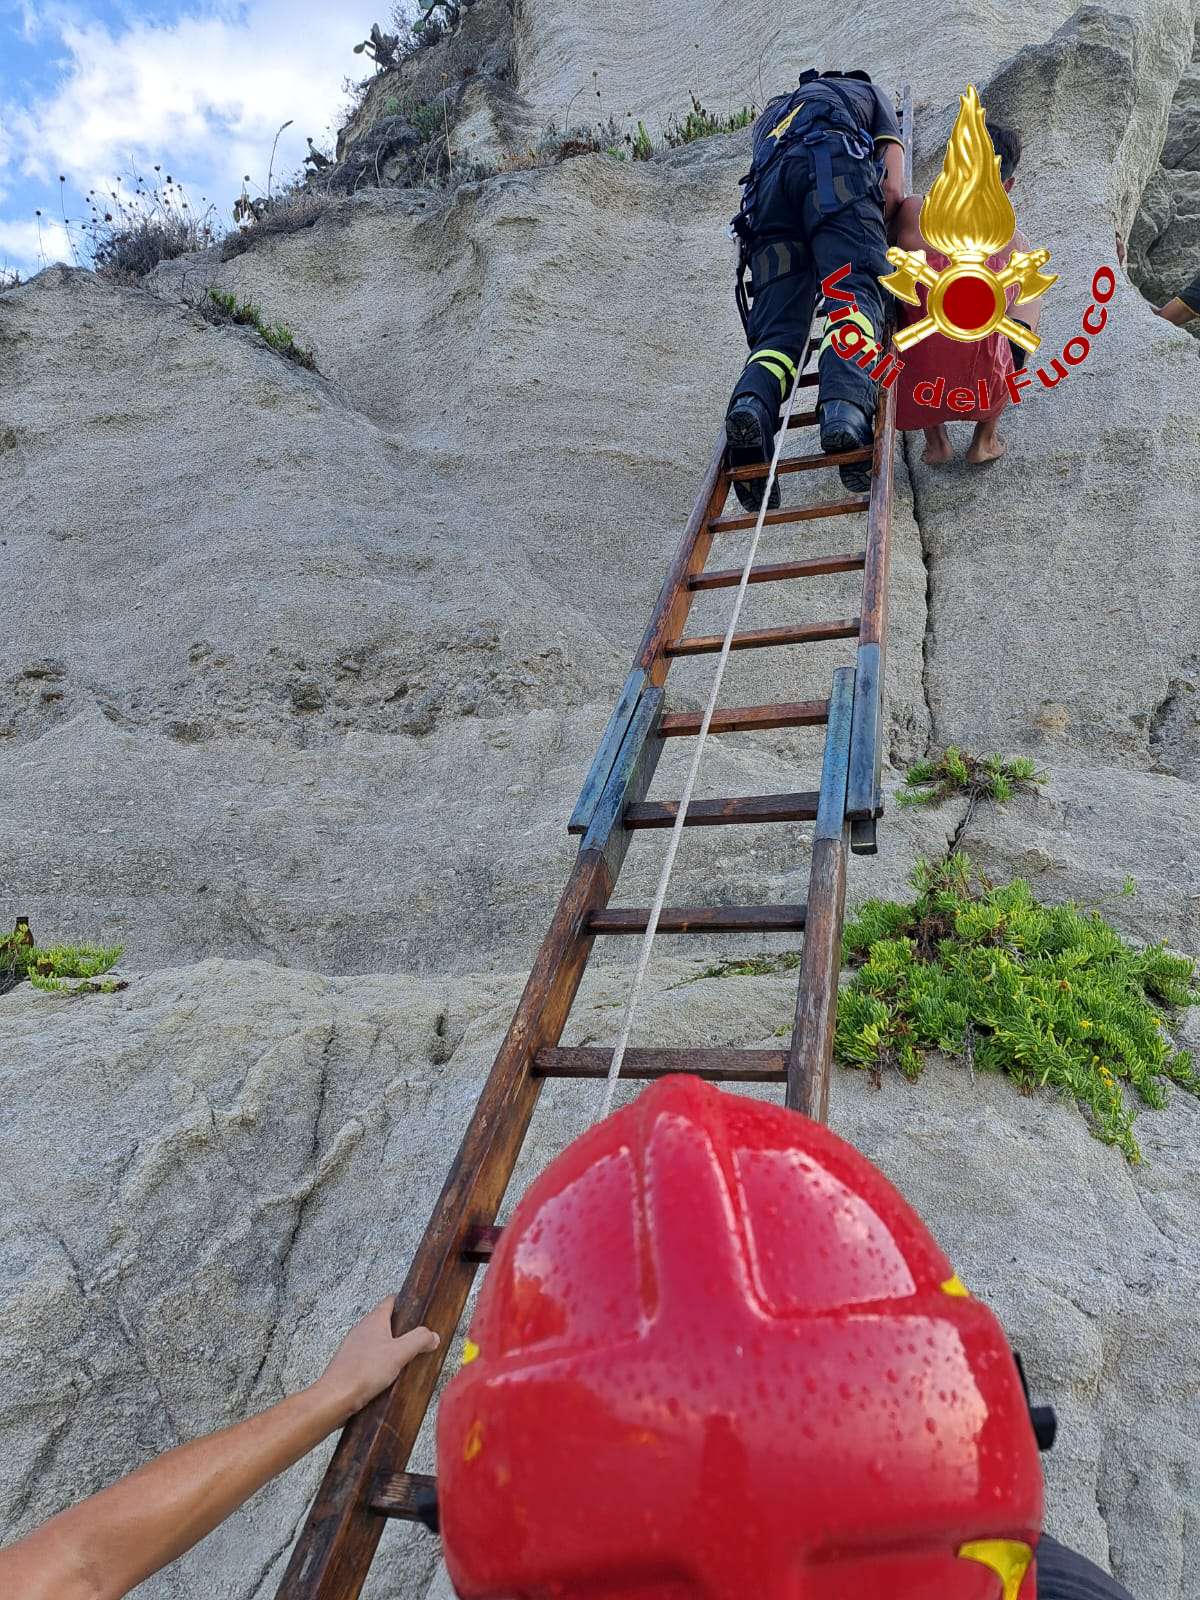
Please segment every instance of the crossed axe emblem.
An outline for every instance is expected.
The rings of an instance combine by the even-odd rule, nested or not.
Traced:
[[[955,251],[950,266],[939,271],[929,264],[924,250],[912,252],[894,246],[887,251],[887,259],[896,270],[880,279],[882,286],[908,304],[920,305],[915,286],[922,283],[929,291],[926,315],[911,325],[895,330],[894,343],[898,350],[905,351],[936,331],[961,342],[974,342],[997,330],[1031,354],[1040,346],[1040,337],[1007,315],[1006,288],[1019,283],[1018,305],[1041,296],[1059,277],[1041,272],[1051,256],[1047,249],[1014,252],[1001,272],[991,270],[983,251]]]

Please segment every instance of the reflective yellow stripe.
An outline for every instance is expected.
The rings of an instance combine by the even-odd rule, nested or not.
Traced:
[[[970,1292],[961,1281],[957,1274],[955,1274],[940,1285],[942,1292],[948,1295],[958,1297],[970,1297]]]
[[[469,1338],[465,1340],[462,1358],[462,1364],[465,1365],[470,1363],[477,1359],[480,1353],[480,1347]]]
[[[750,359],[762,365],[776,376],[785,394],[788,388],[789,379],[785,371],[772,360],[757,356]]]
[[[769,132],[768,137],[778,140],[789,127],[794,118],[803,107],[803,100]]]
[[[758,360],[764,357],[772,357],[782,363],[792,377],[796,377],[797,369],[796,362],[785,353],[781,351],[764,347],[750,356],[749,360]]]
[[[826,321],[826,330],[821,342],[819,354],[823,354],[832,341],[834,333],[838,327],[853,322],[866,336],[868,342],[875,342],[876,337],[874,329],[869,317],[861,309],[853,308],[835,322]]]
[[[1033,1550],[1026,1544],[1018,1540],[976,1540],[961,1546],[957,1552],[959,1559],[977,1562],[1000,1576],[1003,1584],[1003,1600],[1017,1600],[1026,1573],[1033,1559]]]

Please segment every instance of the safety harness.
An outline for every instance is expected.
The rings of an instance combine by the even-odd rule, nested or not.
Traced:
[[[874,161],[874,141],[851,95],[833,79],[810,69],[801,75],[797,89],[771,102],[755,129],[751,169],[739,180],[742,187],[742,206],[730,224],[730,233],[739,243],[735,297],[743,328],[749,329],[749,301],[745,280],[749,269],[752,285],[760,286],[800,269],[802,249],[785,238],[763,242],[752,258],[751,249],[756,237],[754,207],[763,178],[785,154],[801,145],[810,152],[814,168],[817,208],[823,215],[833,214],[879,187],[879,170]],[[833,172],[833,151],[839,141],[862,174],[853,184]],[[814,95],[813,88],[818,83],[822,92]]]

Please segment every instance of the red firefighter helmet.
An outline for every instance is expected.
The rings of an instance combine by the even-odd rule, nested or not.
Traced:
[[[502,1233],[479,1300],[463,1367],[441,1399],[436,1438],[444,1557],[461,1600],[1033,1600],[1044,1496],[1038,1449],[1019,1369],[995,1314],[967,1293],[914,1210],[854,1147],[801,1115],[683,1077],[665,1078],[577,1140],[534,1182]]]

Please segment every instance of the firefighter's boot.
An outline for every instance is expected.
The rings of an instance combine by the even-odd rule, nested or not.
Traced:
[[[873,437],[873,421],[869,414],[855,402],[844,400],[829,400],[819,405],[820,438],[822,450],[828,454],[870,447]],[[858,493],[869,492],[871,481],[871,462],[844,464],[839,467],[840,480],[846,488]]]
[[[755,396],[741,393],[733,399],[726,417],[726,435],[731,466],[767,465],[773,453],[777,418],[769,417],[766,406]],[[766,477],[734,482],[735,493],[741,504],[748,511],[756,513],[761,507]],[[777,479],[772,485],[767,503],[769,509],[776,509],[782,503]]]

